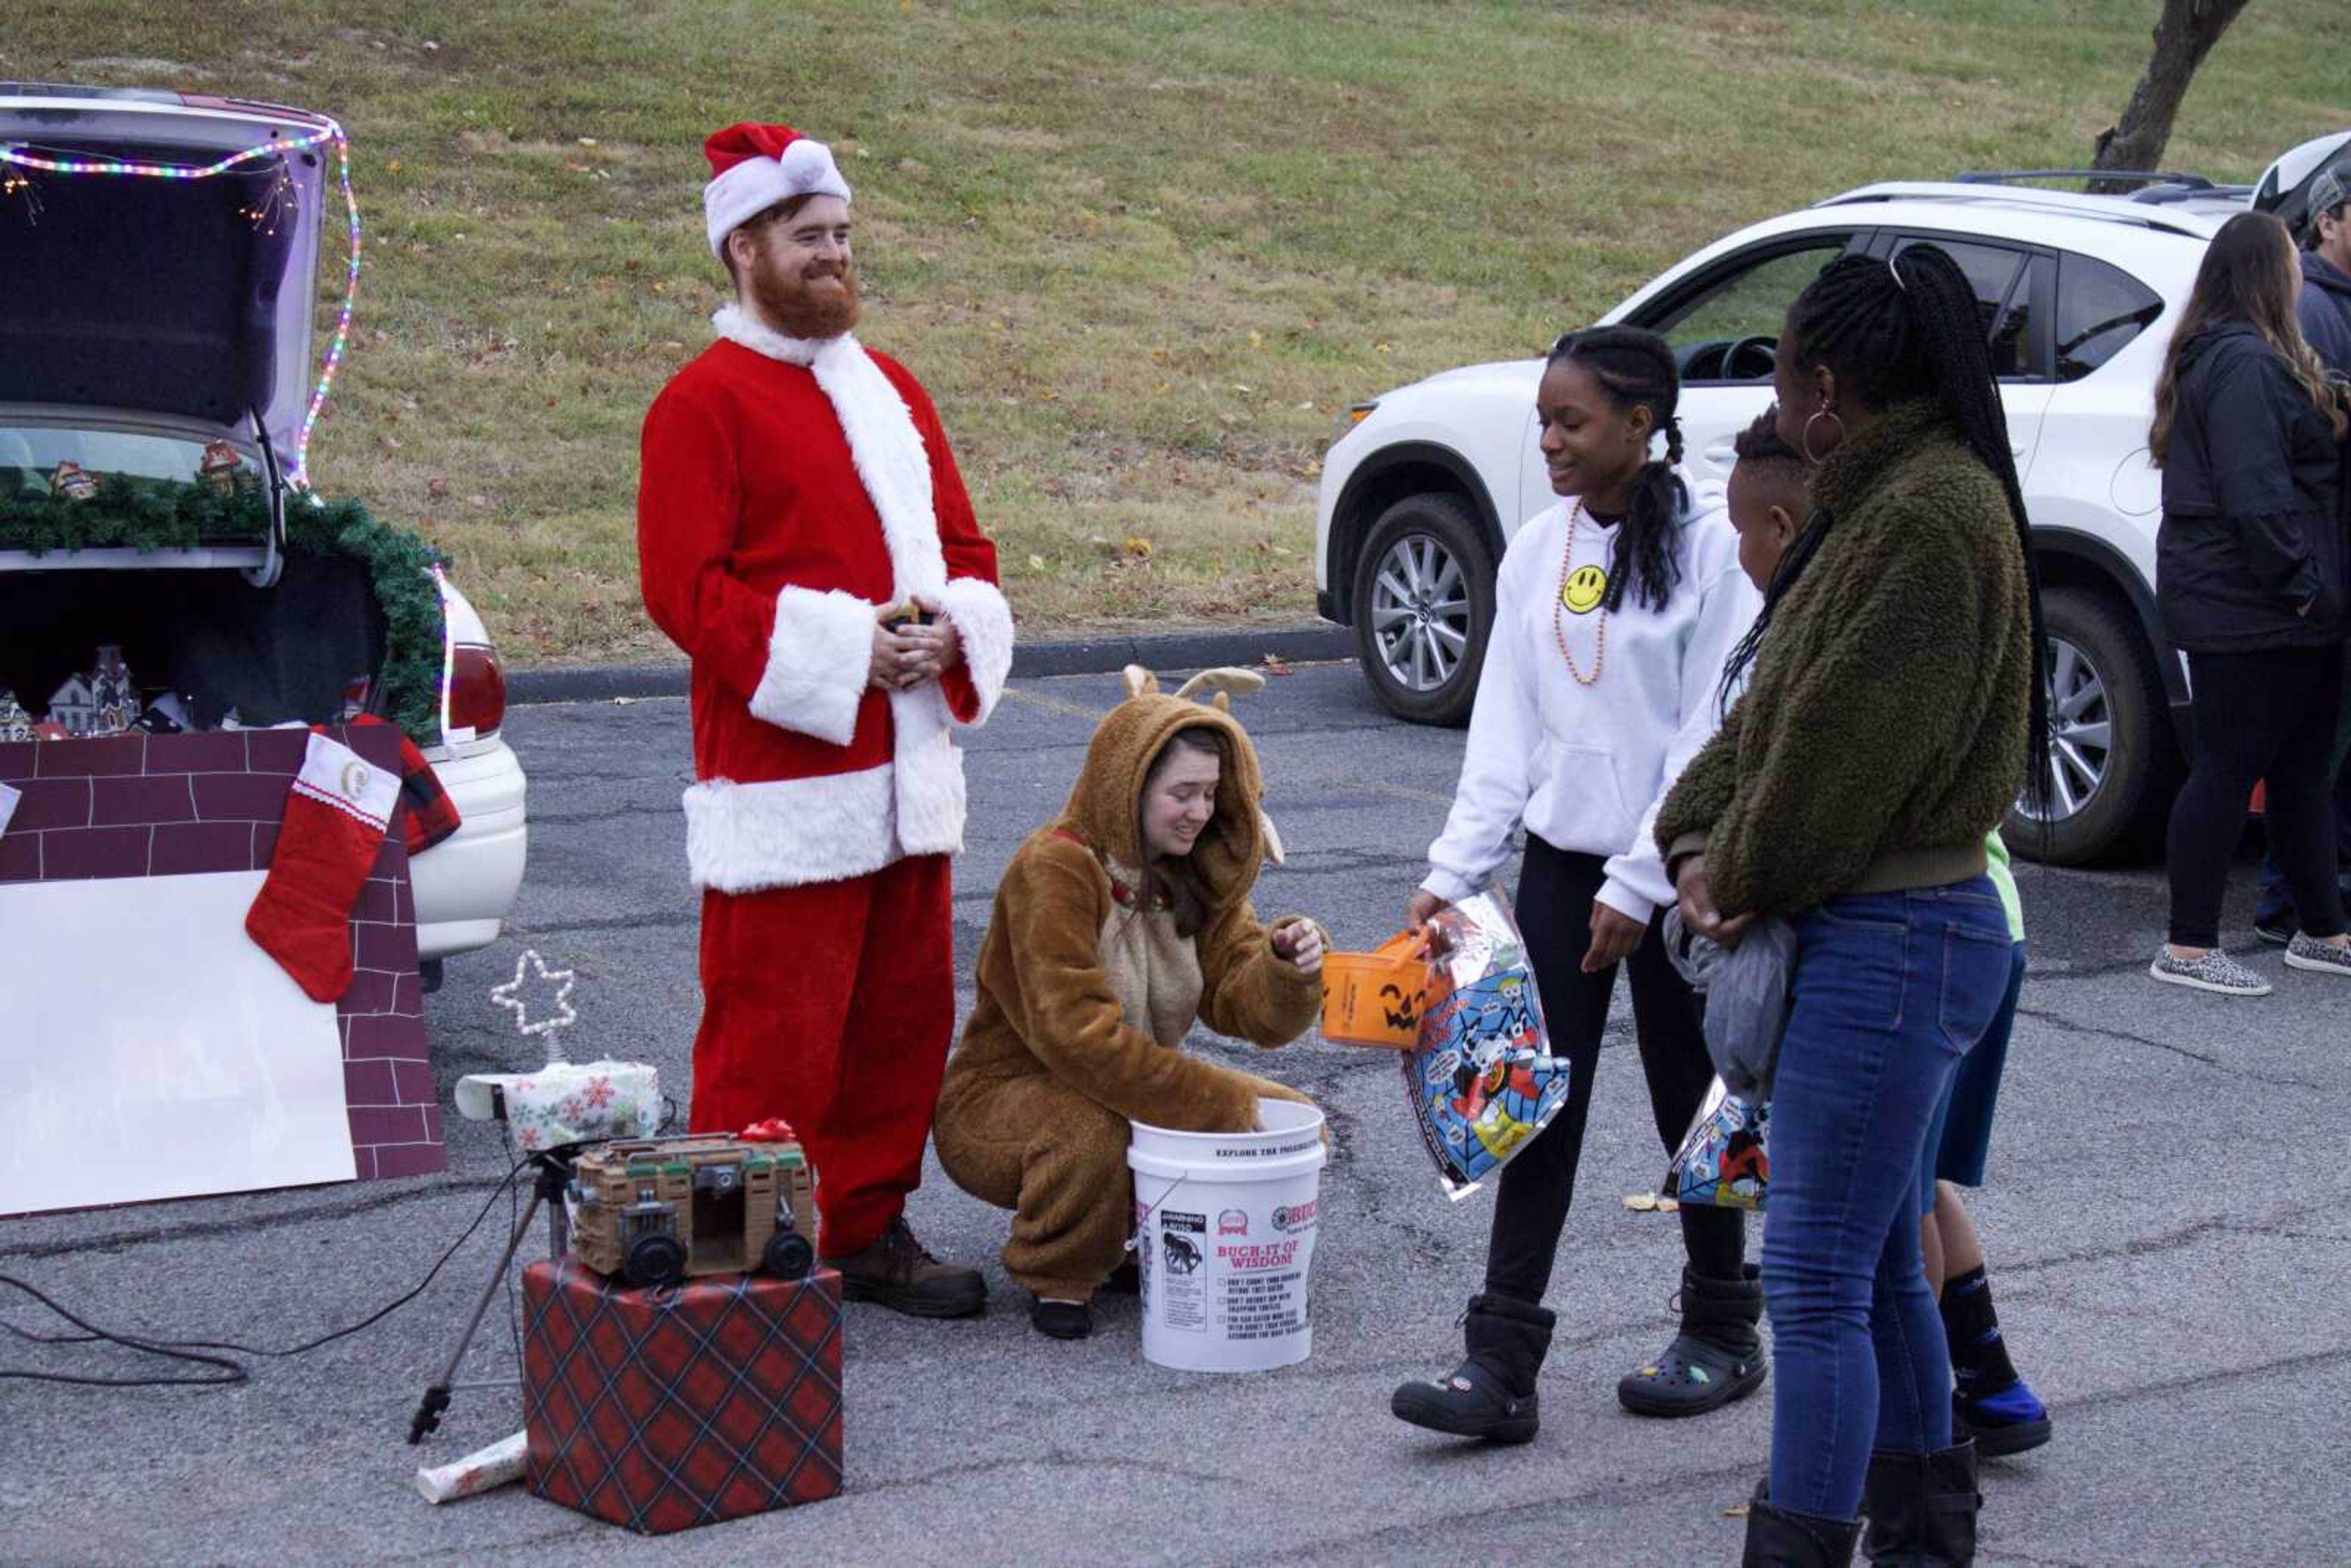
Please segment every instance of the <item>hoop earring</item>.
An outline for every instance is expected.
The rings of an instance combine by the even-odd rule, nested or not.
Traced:
[[[1844,423],[1833,409],[1823,408],[1815,411],[1805,422],[1800,432],[1800,446],[1802,454],[1807,462],[1817,466],[1824,459],[1813,452],[1811,431],[1815,422],[1824,418],[1834,422],[1838,432],[1837,439],[1841,443],[1846,433]]]

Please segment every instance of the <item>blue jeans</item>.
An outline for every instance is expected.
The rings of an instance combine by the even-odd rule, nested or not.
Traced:
[[[1800,917],[1792,1007],[1771,1096],[1772,1184],[1761,1269],[1777,1360],[1770,1499],[1782,1509],[1839,1521],[1856,1517],[1872,1448],[1929,1452],[1949,1446],[1951,1376],[1941,1318],[1924,1275],[1917,1177],[1930,1124],[1961,1055],[1985,1033],[2008,989],[2011,946],[2003,909],[1987,877],[1949,886],[1834,899]]]

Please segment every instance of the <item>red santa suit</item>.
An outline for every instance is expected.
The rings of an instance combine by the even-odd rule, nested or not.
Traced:
[[[716,315],[718,340],[679,372],[656,399],[644,424],[638,523],[643,593],[653,620],[690,655],[695,784],[684,793],[690,874],[704,893],[700,968],[706,1004],[695,1047],[692,1128],[731,1131],[779,1113],[799,1133],[816,1170],[823,1255],[861,1252],[897,1217],[919,1174],[955,1019],[949,860],[964,844],[964,763],[949,732],[985,722],[1001,693],[1012,655],[1013,621],[933,404],[907,370],[843,337],[789,340],[732,306]],[[887,694],[867,685],[878,610],[917,595],[938,602],[960,635],[964,660],[939,680]]]

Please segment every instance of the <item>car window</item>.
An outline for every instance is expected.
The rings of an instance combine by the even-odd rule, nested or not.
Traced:
[[[1896,246],[1895,255],[1917,244],[1931,244],[1949,254],[1967,276],[1976,296],[1980,320],[1987,336],[1995,374],[2005,379],[2047,379],[2047,366],[2042,362],[2041,335],[2033,329],[2032,277],[2025,273],[2030,253],[2001,246],[1929,236],[1907,236]]]
[[[204,444],[183,439],[117,432],[24,425],[0,425],[0,497],[49,493],[52,477],[62,464],[71,463],[93,477],[119,476],[145,480],[198,481],[208,454]],[[253,473],[251,462],[239,455],[237,466],[249,476]]]
[[[1788,308],[1798,293],[1849,246],[1850,234],[1818,235],[1792,249],[1783,248],[1738,261],[1709,277],[1697,295],[1668,305],[1656,316],[1635,322],[1665,336],[1672,345],[1685,382],[1760,382],[1771,380],[1770,345],[1775,343]],[[1750,338],[1763,340],[1732,358],[1738,345]]]
[[[2060,262],[2055,308],[2057,378],[2062,382],[2077,381],[2103,365],[2163,313],[2164,302],[2155,291],[2112,266],[2087,256],[2067,254]]]

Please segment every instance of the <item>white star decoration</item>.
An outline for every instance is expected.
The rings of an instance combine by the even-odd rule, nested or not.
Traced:
[[[548,1035],[576,1023],[579,1017],[568,999],[575,979],[571,970],[549,971],[536,949],[526,949],[518,957],[513,980],[492,988],[488,996],[495,1005],[514,1012],[517,1030],[523,1037]],[[546,984],[555,987],[549,1003],[555,1011],[533,1022],[528,1014],[528,1001],[525,994],[527,969],[537,971],[533,988]],[[549,1045],[551,1061],[567,1060],[550,1038]]]

